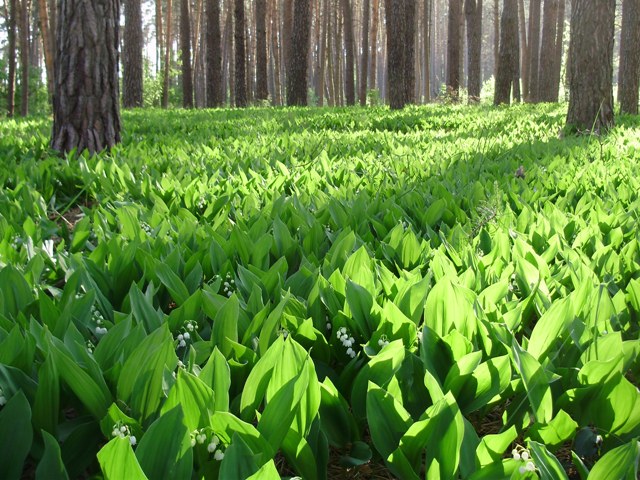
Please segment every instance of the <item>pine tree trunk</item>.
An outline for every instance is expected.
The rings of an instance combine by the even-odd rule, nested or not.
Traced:
[[[570,77],[570,99],[567,117],[567,125],[580,131],[585,130],[599,132],[612,126],[614,122],[612,82],[615,9],[615,0],[573,0],[571,18],[570,47],[571,53],[569,61]]]
[[[143,69],[142,65],[143,57],[143,42],[141,0],[124,0],[124,5],[125,23],[123,49],[123,108],[130,108],[142,107],[143,103]]]
[[[279,45],[278,36],[280,29],[280,25],[277,5],[275,2],[271,2],[271,11],[272,15],[271,30],[271,55],[273,58],[273,81],[274,85],[273,104],[280,107],[283,103],[282,98],[281,64],[282,60],[281,54],[282,50]]]
[[[307,69],[311,21],[310,0],[295,0],[294,7],[294,16],[291,41],[288,57],[289,61],[287,77],[287,105],[292,106],[307,106]]]
[[[20,40],[20,68],[21,80],[20,84],[21,100],[21,105],[20,114],[24,117],[28,115],[29,111],[29,101],[30,49],[30,0],[18,0],[20,14],[19,15],[18,29]]]
[[[163,81],[162,108],[168,108],[170,83],[170,77],[172,54],[172,48],[171,44],[172,36],[172,0],[167,0],[167,13],[166,26],[165,55]]]
[[[554,52],[552,92],[552,101],[557,102],[559,99],[559,90],[561,78],[562,62],[563,58],[564,42],[565,18],[565,0],[559,0],[558,7],[558,19],[556,31],[556,38],[554,48]]]
[[[353,20],[351,5],[349,0],[340,0],[343,14],[343,30],[345,54],[345,58],[346,62],[344,80],[345,78],[345,94],[346,104],[350,106],[355,104],[354,51],[354,43]]]
[[[495,88],[494,105],[510,104],[510,99],[512,88],[515,97],[519,96],[519,88],[516,84],[516,80],[519,76],[519,51],[518,28],[518,11],[517,0],[505,0],[501,19],[500,32],[500,53]]]
[[[468,65],[468,89],[469,103],[476,103],[480,101],[481,83],[481,57],[482,35],[482,0],[466,0],[465,7],[465,13],[467,21]]]
[[[529,102],[529,82],[528,71],[530,59],[529,56],[529,49],[526,24],[525,7],[524,0],[519,0],[519,26],[521,54],[520,59],[522,79],[522,95],[525,102]]]
[[[539,80],[539,93],[538,100],[542,102],[554,102],[553,93],[554,89],[553,84],[555,78],[554,73],[554,58],[555,48],[558,11],[558,0],[545,0],[543,12],[543,27],[541,52],[545,53],[540,57]]]
[[[219,0],[207,0],[206,13],[207,26],[206,30],[207,54],[206,59],[207,81],[206,94],[208,107],[218,107],[222,105],[222,72],[221,49],[220,12],[220,4]]]
[[[7,109],[7,116],[10,118],[15,115],[15,98],[16,76],[16,54],[17,49],[16,45],[17,23],[17,0],[9,0],[8,23],[8,86]]]
[[[528,68],[528,74],[529,78],[528,85],[528,95],[529,101],[535,103],[539,101],[539,70],[540,48],[540,26],[541,4],[541,0],[530,0],[529,23],[529,41],[528,45],[529,51],[529,58],[530,62]]]
[[[460,61],[461,55],[460,46],[460,17],[462,13],[462,0],[449,0],[447,47],[447,78],[446,82],[447,88],[447,92],[455,102],[459,98],[460,80]]]
[[[403,109],[406,100],[404,85],[405,63],[404,55],[405,51],[404,45],[406,28],[404,10],[404,0],[385,0],[385,4],[387,45],[387,75],[389,104],[391,109]]]
[[[622,7],[622,27],[621,40],[619,86],[619,98],[621,113],[638,114],[640,62],[640,0],[624,0]]]
[[[282,36],[281,40],[282,46],[283,71],[284,73],[283,77],[287,86],[286,80],[289,70],[289,56],[291,48],[291,41],[294,18],[294,0],[283,0],[283,10]]]
[[[499,0],[494,0],[493,7],[493,32],[494,52],[493,50],[494,58],[494,77],[497,77],[497,73],[499,60],[500,44],[500,17]]]
[[[256,99],[260,101],[268,99],[267,64],[266,22],[266,0],[256,0],[256,82]]]
[[[369,83],[369,88],[373,89],[377,89],[377,65],[378,43],[379,14],[380,0],[372,0],[373,5],[372,6],[371,31],[370,54]]]
[[[191,56],[191,35],[190,4],[190,0],[181,0],[180,19],[180,34],[182,74],[183,100],[183,107],[188,109],[193,107],[193,78]]]
[[[423,63],[422,67],[424,72],[423,75],[423,87],[422,94],[424,99],[424,103],[428,103],[430,101],[431,93],[431,37],[432,11],[432,0],[424,0],[423,23]]]
[[[235,95],[234,99],[236,107],[242,108],[247,106],[247,93],[246,72],[245,61],[246,63],[245,46],[245,35],[244,0],[234,0],[234,37],[235,59],[234,71],[235,73]]]
[[[58,23],[54,107],[54,116],[51,147],[59,152],[68,152],[76,148],[79,152],[87,150],[92,154],[112,147],[120,141],[120,126],[118,73],[119,17],[119,0],[94,0],[90,2],[81,0],[61,0]]]
[[[404,0],[404,53],[403,57],[404,65],[404,101],[405,105],[415,103],[415,21],[416,15],[415,0]]]
[[[360,60],[361,64],[359,80],[359,101],[361,106],[366,106],[367,100],[367,90],[369,54],[369,24],[370,4],[370,0],[363,0],[363,4],[362,42],[362,51]]]
[[[54,77],[54,63],[53,55],[54,47],[52,41],[53,37],[50,31],[50,24],[47,0],[38,0],[38,13],[39,23],[42,41],[45,60],[45,65],[47,80],[47,89],[50,99],[53,99]]]
[[[156,74],[164,71],[162,67],[164,60],[164,41],[163,37],[162,0],[156,0],[155,4],[156,8],[155,16],[156,40],[157,45],[156,52]]]

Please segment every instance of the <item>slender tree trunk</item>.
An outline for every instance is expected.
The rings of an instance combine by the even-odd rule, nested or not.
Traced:
[[[447,50],[447,92],[455,102],[459,98],[460,80],[460,57],[461,53],[460,48],[460,17],[462,13],[462,0],[449,0]]]
[[[371,40],[370,51],[371,59],[369,71],[369,88],[373,89],[377,88],[377,65],[378,43],[379,13],[380,0],[372,0],[371,36]]]
[[[370,4],[370,0],[363,0],[362,33],[362,53],[360,59],[361,63],[359,81],[359,101],[361,106],[366,106],[367,98],[368,65],[369,61],[369,24]]]
[[[519,29],[520,35],[521,57],[520,65],[521,63],[522,85],[522,95],[525,102],[529,102],[529,83],[528,70],[530,61],[528,40],[527,33],[527,25],[525,13],[525,7],[524,0],[519,0]]]
[[[409,103],[415,103],[415,21],[416,15],[415,0],[404,0],[404,53],[403,57],[404,65],[404,99],[405,105]]]
[[[494,0],[493,7],[493,23],[494,31],[493,29],[494,49],[494,78],[497,78],[497,74],[500,52],[500,10],[499,6],[500,4],[499,0]]]
[[[494,102],[495,105],[505,104],[509,104],[512,90],[514,90],[515,96],[519,95],[519,89],[516,85],[518,76],[519,66],[518,16],[518,11],[517,0],[505,0],[502,14],[500,32],[500,54],[498,66],[498,73],[496,78]]]
[[[431,93],[431,84],[430,80],[431,74],[431,36],[432,14],[432,0],[424,0],[423,25],[423,66],[422,64],[423,72],[423,89],[422,94],[424,98],[424,103],[428,103],[430,101]]]
[[[143,46],[142,13],[140,0],[125,0],[124,5],[125,23],[123,49],[123,108],[130,108],[141,107],[143,103]]]
[[[218,107],[222,105],[222,73],[221,50],[220,11],[220,0],[207,0],[207,28],[206,32],[207,50],[206,64],[207,72],[207,107]]]
[[[235,51],[235,106],[240,108],[247,107],[247,93],[246,70],[245,64],[246,60],[245,49],[245,25],[244,0],[234,0],[234,29]]]
[[[19,12],[19,20],[18,29],[20,40],[20,50],[21,80],[20,84],[21,100],[21,116],[27,116],[29,112],[29,95],[30,45],[30,0],[17,0],[20,5]]]
[[[638,114],[640,62],[640,0],[624,0],[622,7],[622,23],[621,42],[619,84],[619,96],[621,112],[637,115]]]
[[[266,100],[268,96],[267,67],[267,54],[266,31],[266,0],[256,0],[256,46],[257,50],[256,55],[256,100]]]
[[[294,9],[294,21],[290,46],[290,50],[288,55],[289,61],[287,79],[287,105],[307,106],[307,70],[311,20],[310,9],[310,0],[295,0]]]
[[[16,51],[17,15],[17,0],[9,0],[8,23],[8,87],[7,110],[7,116],[11,118],[15,115],[15,97],[16,75]]]
[[[280,26],[277,3],[272,2],[271,9],[272,13],[271,34],[272,39],[271,42],[272,47],[273,67],[274,69],[273,74],[274,90],[273,103],[278,106],[282,105],[282,88],[281,73],[282,71],[281,66],[282,58],[281,54],[282,50],[279,44],[279,38]]]
[[[467,20],[468,65],[468,86],[469,103],[476,103],[480,101],[481,81],[481,57],[482,35],[482,0],[466,0],[465,5],[465,13]]]
[[[538,78],[539,89],[538,100],[542,102],[553,102],[553,82],[555,77],[553,73],[554,66],[555,48],[558,11],[558,0],[545,0],[543,12],[543,26],[541,52],[545,53],[540,57],[539,80]]]
[[[530,0],[529,23],[529,44],[528,42],[530,64],[528,68],[529,82],[528,80],[529,94],[529,101],[535,103],[539,101],[539,76],[540,42],[540,27],[541,5],[541,0]]]
[[[556,31],[557,34],[554,49],[553,75],[552,92],[552,101],[557,102],[559,99],[559,90],[561,78],[562,62],[563,58],[564,42],[565,16],[565,0],[559,0],[558,9],[558,21]]]
[[[570,99],[567,117],[567,125],[577,129],[599,132],[612,126],[614,122],[612,78],[613,74],[613,57],[615,6],[615,0],[573,0],[572,4],[570,42],[571,40],[571,53],[569,61],[570,75]]]
[[[48,9],[48,2],[45,0],[38,0],[38,16],[44,54],[47,80],[47,89],[50,101],[53,97],[54,79],[53,80],[54,72],[54,61],[53,57],[54,45],[52,42],[53,37],[50,31],[50,23]]]
[[[282,44],[283,71],[284,73],[283,77],[285,81],[285,85],[289,85],[286,82],[286,77],[289,71],[289,58],[291,47],[291,41],[294,18],[294,0],[283,0],[283,15],[282,36],[281,40]]]
[[[344,77],[345,81],[345,92],[346,104],[350,106],[355,104],[354,52],[354,39],[352,11],[349,0],[340,0],[343,17],[343,32],[346,64]]]
[[[156,52],[156,74],[164,71],[162,67],[164,60],[164,48],[163,25],[162,0],[156,0],[155,6],[156,6],[155,18],[156,38],[157,47]]]
[[[51,147],[57,151],[66,152],[76,149],[80,152],[87,150],[92,154],[112,147],[120,141],[120,121],[118,84],[119,0],[61,0],[58,23],[54,107],[54,116]]]
[[[180,36],[181,52],[182,74],[183,98],[183,107],[188,109],[193,107],[193,80],[191,57],[191,35],[190,4],[190,0],[181,0],[180,21]]]
[[[165,55],[164,68],[163,85],[162,108],[168,108],[170,83],[170,77],[172,54],[172,47],[171,43],[172,35],[172,0],[167,0],[167,11],[166,28]]]
[[[406,17],[404,13],[404,0],[385,0],[386,26],[387,24],[387,70],[389,90],[388,94],[389,102],[391,109],[402,109],[405,105],[406,98],[404,85],[405,65],[405,52],[406,24],[405,26]]]
[[[329,13],[329,0],[324,0],[324,3],[320,2],[323,10],[322,19],[318,18],[321,27],[319,56],[318,75],[318,84],[317,88],[318,92],[318,106],[324,106],[325,88],[325,84],[327,49],[327,40],[328,34],[327,30]]]

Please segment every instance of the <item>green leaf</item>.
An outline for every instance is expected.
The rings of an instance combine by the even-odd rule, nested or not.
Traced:
[[[514,362],[523,382],[535,420],[539,423],[546,423],[551,420],[553,412],[552,396],[547,375],[545,371],[538,361],[530,354],[522,349],[514,337],[511,350]]]
[[[150,479],[159,480],[190,480],[192,475],[192,452],[189,433],[184,423],[184,418],[182,408],[178,406],[159,417],[149,428],[140,441],[136,451],[136,456],[144,472]]]
[[[0,440],[2,438],[3,448],[0,448],[0,472],[2,472],[2,477],[7,480],[20,479],[23,471],[23,464],[28,455],[32,445],[33,433],[31,423],[31,411],[29,403],[21,389],[16,394],[12,396],[0,411]],[[4,395],[9,395],[5,391]]]
[[[225,452],[220,468],[219,478],[233,480],[243,480],[248,478],[255,474],[259,469],[258,465],[260,457],[260,453],[254,453],[238,434],[234,434],[231,443]]]
[[[133,452],[129,439],[125,438],[115,437],[98,452],[97,457],[106,480],[119,480],[123,479],[140,480],[146,480],[147,478]]]
[[[389,456],[398,446],[401,439],[411,424],[411,417],[398,401],[386,391],[370,381],[368,385],[366,401],[366,413],[373,443],[379,453],[385,458]]]
[[[209,424],[209,419],[214,411],[214,391],[198,378],[182,369],[179,369],[176,381],[169,392],[168,397],[162,407],[160,414],[162,415],[168,412],[177,406],[181,406],[184,414],[184,422],[189,432],[205,427]]]
[[[223,354],[215,347],[207,363],[200,373],[199,377],[207,385],[213,388],[215,399],[215,411],[229,411],[229,391],[231,384],[231,377],[229,365]]]
[[[589,473],[588,480],[610,479],[623,480],[636,480],[638,477],[638,473],[640,458],[640,443],[636,438],[630,442],[626,444],[613,449],[600,458]]]
[[[41,432],[43,437],[44,445],[44,453],[40,461],[36,470],[36,480],[68,480],[69,478],[64,464],[62,460],[60,447],[58,441],[46,431],[42,430]]]
[[[534,441],[529,441],[528,445],[535,465],[540,475],[541,480],[568,480],[566,473],[557,458],[548,452],[544,445]]]
[[[553,449],[559,447],[565,442],[574,436],[578,428],[578,424],[565,411],[561,409],[555,417],[548,424],[535,424],[530,428],[529,433],[531,437],[539,441],[548,447]]]
[[[166,288],[177,305],[181,305],[186,302],[190,295],[188,290],[183,282],[178,276],[167,264],[160,262],[154,262],[155,274]]]
[[[477,462],[480,467],[484,467],[500,460],[506,451],[519,434],[513,425],[505,431],[498,434],[490,434],[483,436],[476,450],[476,456]]]
[[[277,469],[273,460],[268,460],[270,461],[265,464],[252,475],[245,480],[280,480],[280,475]]]

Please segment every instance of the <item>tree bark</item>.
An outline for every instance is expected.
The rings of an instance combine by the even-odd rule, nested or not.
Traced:
[[[355,105],[355,85],[354,70],[355,66],[354,59],[354,43],[353,18],[351,5],[349,0],[340,0],[343,14],[343,28],[345,55],[346,62],[344,79],[345,81],[345,94],[346,104],[350,106]]]
[[[235,58],[235,106],[240,108],[247,107],[247,93],[246,70],[245,61],[246,63],[245,44],[245,23],[244,0],[234,0],[234,24]]]
[[[447,51],[447,78],[446,82],[447,88],[447,92],[454,101],[457,101],[459,97],[460,81],[460,33],[460,19],[462,12],[462,0],[449,0]]]
[[[638,114],[640,62],[640,0],[624,0],[622,7],[622,22],[619,83],[619,97],[621,113]]]
[[[15,115],[15,97],[16,75],[16,51],[17,15],[17,0],[9,0],[8,23],[8,86],[7,109],[7,116],[10,118]]]
[[[530,0],[529,23],[529,41],[528,45],[529,51],[529,59],[530,61],[528,69],[529,80],[528,83],[529,91],[528,93],[529,101],[535,103],[539,101],[539,77],[540,31],[541,0]]]
[[[183,100],[183,107],[188,109],[193,107],[193,78],[191,56],[191,31],[190,8],[190,0],[181,0],[180,19],[180,34],[182,74]]]
[[[431,93],[431,83],[430,79],[431,75],[431,37],[432,15],[432,0],[424,0],[423,23],[423,63],[422,67],[424,71],[423,76],[423,89],[422,94],[424,98],[424,103],[428,103],[430,101]]]
[[[21,80],[20,84],[21,100],[21,106],[20,113],[23,117],[28,115],[29,111],[29,97],[30,45],[30,0],[18,0],[19,8],[18,25],[18,29],[20,40],[20,68]]]
[[[289,61],[287,79],[287,105],[292,106],[307,106],[307,70],[311,20],[310,9],[310,0],[295,0],[294,9],[294,16],[291,41],[288,57]]]
[[[282,63],[284,82],[285,86],[287,85],[286,80],[289,70],[289,56],[291,48],[291,41],[294,18],[294,0],[283,0],[283,20],[281,36],[282,52],[283,65]]]
[[[404,103],[407,104],[415,103],[415,21],[416,15],[415,0],[404,0],[404,53],[403,57],[404,65]]]
[[[256,99],[260,101],[268,99],[267,64],[266,22],[266,0],[256,0],[256,83]]]
[[[561,73],[563,56],[564,44],[565,14],[565,0],[559,0],[558,7],[558,19],[556,31],[556,37],[554,49],[553,75],[552,92],[552,101],[557,102],[559,99],[559,90],[561,78]]]
[[[207,105],[209,108],[222,106],[222,73],[221,50],[220,11],[220,4],[219,0],[207,0],[207,29],[206,33],[207,49],[206,65],[207,73]]]
[[[524,0],[519,0],[519,22],[520,44],[521,56],[520,60],[522,79],[522,95],[525,102],[529,102],[529,86],[528,69],[530,60],[529,55],[529,49],[526,24],[525,7]]]
[[[43,48],[47,81],[47,89],[50,101],[53,97],[54,79],[53,80],[54,72],[54,62],[53,55],[54,47],[52,42],[53,38],[50,29],[51,27],[49,17],[47,0],[38,0],[38,16]]]
[[[372,0],[373,5],[372,6],[371,33],[370,52],[371,58],[369,72],[369,81],[368,79],[369,88],[373,89],[377,88],[377,64],[378,42],[379,14],[380,0]]]
[[[162,72],[164,71],[162,67],[164,60],[164,49],[162,9],[162,0],[156,0],[155,4],[156,8],[155,16],[156,42],[157,46],[156,51],[156,73]]]
[[[167,13],[166,26],[165,55],[164,67],[163,84],[162,104],[162,108],[168,109],[170,82],[170,77],[172,54],[172,48],[171,44],[172,36],[172,0],[167,0]]]
[[[519,89],[515,81],[518,77],[519,67],[518,13],[517,6],[517,0],[505,0],[501,19],[500,34],[500,53],[495,88],[494,105],[510,104],[511,91],[513,90],[516,98],[519,94]]]
[[[361,63],[359,81],[359,101],[361,106],[366,106],[367,100],[367,90],[369,59],[369,27],[370,5],[370,0],[363,0],[363,5],[362,10],[363,14],[362,33],[362,51],[360,59]]]
[[[120,125],[118,73],[118,60],[120,4],[118,0],[61,0],[60,4],[58,24],[54,106],[54,115],[51,147],[57,151],[66,152],[76,149],[80,152],[87,150],[92,154],[111,148],[120,141]]]
[[[543,12],[543,24],[542,43],[541,50],[544,54],[540,57],[539,77],[538,81],[539,87],[539,91],[538,100],[542,102],[551,102],[555,101],[553,97],[553,83],[555,78],[553,70],[554,68],[555,47],[557,32],[556,32],[558,16],[558,0],[545,0]]]
[[[469,99],[469,103],[478,103],[480,99],[481,87],[481,57],[482,35],[482,0],[466,0],[465,5],[465,13],[467,21],[468,66],[468,84],[467,86]]]
[[[500,17],[499,0],[494,0],[493,7],[493,28],[494,46],[494,77],[497,77],[497,72],[499,60],[500,44]]]
[[[389,104],[391,109],[402,109],[405,105],[406,98],[404,86],[405,62],[405,34],[406,30],[404,10],[404,0],[385,0],[387,48],[387,75]]]
[[[567,117],[567,125],[580,131],[586,130],[596,132],[608,129],[614,122],[612,82],[615,9],[615,0],[573,0],[572,4],[570,42],[571,55],[569,60],[570,78],[570,99]]]
[[[124,0],[125,27],[124,31],[123,54],[123,108],[129,108],[142,107],[143,103],[143,41],[141,0]]]

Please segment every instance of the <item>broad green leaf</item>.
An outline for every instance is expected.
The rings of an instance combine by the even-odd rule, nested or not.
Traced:
[[[4,446],[0,450],[0,472],[2,472],[2,477],[8,480],[20,479],[22,475],[23,465],[31,448],[33,436],[31,424],[31,410],[27,399],[21,389],[16,394],[12,396],[0,411],[0,437]]]
[[[189,432],[202,428],[208,425],[210,416],[213,414],[215,405],[214,395],[214,391],[198,378],[182,369],[179,369],[176,381],[169,392],[168,397],[162,407],[160,414],[162,415],[180,405],[184,414],[184,422]]]
[[[122,479],[145,480],[148,478],[143,471],[134,454],[128,438],[115,437],[101,449],[97,456],[101,468],[106,480],[118,480]]]
[[[243,480],[249,478],[259,470],[259,466],[260,452],[254,454],[239,434],[234,434],[231,443],[223,454],[225,454],[221,464],[219,478],[233,480]]]
[[[140,441],[136,451],[136,456],[144,472],[150,479],[187,480],[192,477],[192,453],[189,432],[184,423],[184,418],[181,406],[177,406],[159,417],[149,428]]]
[[[532,412],[536,421],[540,423],[546,423],[551,420],[553,412],[552,396],[547,375],[544,369],[532,355],[522,349],[515,339],[513,339],[511,351],[515,365],[522,379],[523,383]]]
[[[589,473],[588,480],[596,480],[606,478],[624,480],[635,480],[638,478],[640,458],[640,443],[636,438],[630,442],[626,444],[613,449],[608,452],[599,459]]]
[[[557,458],[547,451],[544,445],[534,441],[529,441],[528,443],[534,463],[540,475],[541,480],[568,480],[566,473]]]
[[[517,437],[518,433],[514,425],[502,433],[494,434],[490,434],[483,436],[476,450],[476,457],[478,465],[482,468],[495,462],[499,462],[505,452]]]
[[[379,453],[385,458],[389,456],[398,446],[401,439],[411,424],[411,417],[397,400],[392,397],[389,393],[372,382],[368,382],[366,402],[366,413],[373,443]]]
[[[69,478],[61,456],[60,446],[57,440],[47,432],[43,430],[41,431],[44,443],[44,453],[38,464],[36,471],[36,480],[68,480]]]

